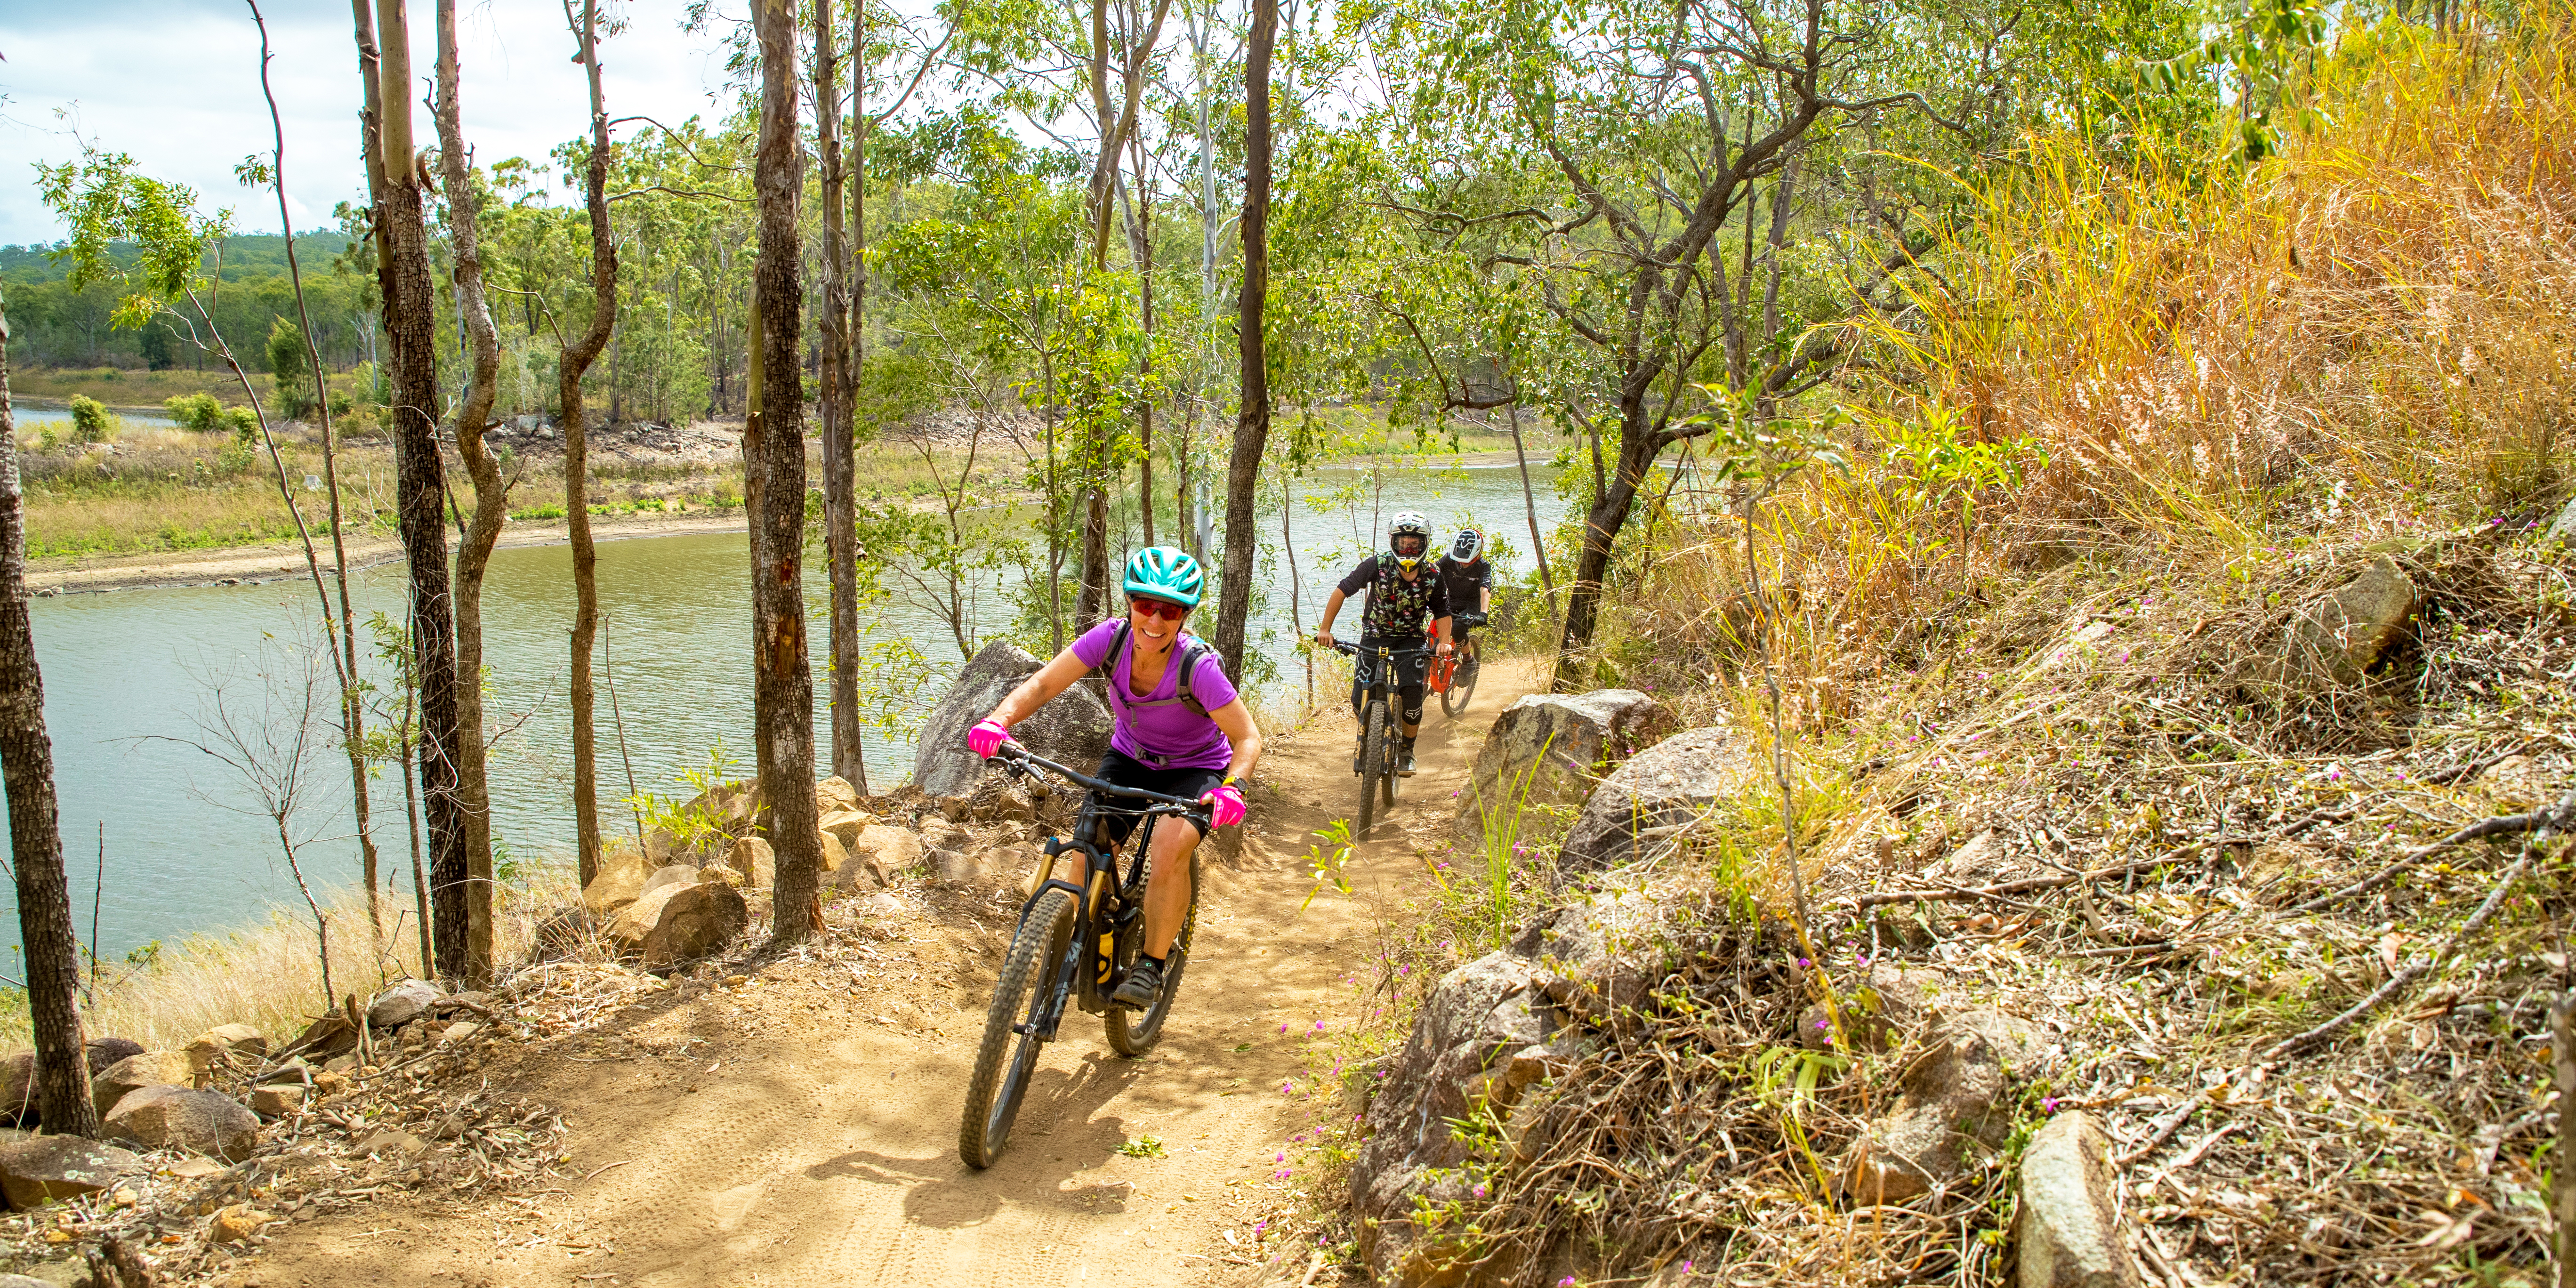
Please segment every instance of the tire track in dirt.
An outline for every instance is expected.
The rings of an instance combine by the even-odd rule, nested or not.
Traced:
[[[1419,749],[1422,770],[1350,864],[1356,895],[1307,899],[1310,832],[1353,811],[1347,712],[1275,740],[1255,791],[1253,823],[1239,866],[1208,862],[1196,951],[1162,1044],[1146,1060],[1124,1061],[1108,1051],[1095,1018],[1074,1013],[1047,1052],[1002,1161],[978,1174],[956,1158],[957,1113],[1015,898],[939,899],[913,923],[839,931],[808,959],[773,963],[743,988],[685,984],[630,1006],[600,1030],[539,1041],[492,1062],[491,1085],[562,1107],[573,1129],[560,1190],[448,1205],[418,1194],[292,1225],[218,1282],[291,1288],[361,1282],[475,1285],[1002,1285],[1008,1288],[1239,1283],[1257,1259],[1303,1251],[1253,1244],[1252,1223],[1291,1200],[1274,1174],[1283,1143],[1323,1102],[1301,1098],[1315,1022],[1341,1030],[1382,908],[1422,888],[1417,850],[1445,838],[1475,750],[1496,711],[1539,685],[1536,667],[1497,663],[1463,719],[1428,712]],[[1162,1141],[1163,1157],[1129,1157],[1120,1146],[1148,1135]]]

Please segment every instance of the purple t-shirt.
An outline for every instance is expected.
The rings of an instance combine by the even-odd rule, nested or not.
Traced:
[[[1178,701],[1179,667],[1171,664],[1151,692],[1138,698],[1133,692],[1130,672],[1138,641],[1132,638],[1109,677],[1108,687],[1115,716],[1111,748],[1156,768],[1226,769],[1233,755],[1230,741],[1213,719],[1197,714]],[[1210,712],[1222,708],[1239,697],[1212,650],[1204,650],[1192,681],[1191,697]],[[1114,619],[1091,628],[1073,642],[1070,650],[1089,667],[1099,669],[1122,622]]]

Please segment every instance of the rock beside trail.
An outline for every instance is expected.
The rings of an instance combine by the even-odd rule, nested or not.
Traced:
[[[1462,1165],[1469,1150],[1449,1126],[1484,1106],[1517,1143],[1526,1111],[1549,1077],[1573,1057],[1580,1033],[1574,1021],[1636,1003],[1668,967],[1673,909],[1679,896],[1629,890],[1569,905],[1539,918],[1503,948],[1452,971],[1437,984],[1417,1017],[1412,1033],[1370,1099],[1366,1113],[1369,1134],[1353,1166],[1349,1190],[1361,1222],[1361,1253],[1379,1284],[1412,1285],[1436,1282],[1437,1236],[1414,1227],[1416,1200],[1435,1206],[1467,1196]]]
[[[185,1049],[194,1061],[201,1064],[210,1064],[216,1059],[227,1056],[255,1058],[266,1056],[270,1045],[265,1035],[251,1025],[235,1023],[217,1026],[191,1041]],[[197,1059],[201,1050],[206,1058]]]
[[[193,1087],[196,1071],[184,1052],[147,1051],[124,1059],[92,1077],[91,1088],[94,1107],[102,1119],[127,1095],[144,1087],[157,1086]]]
[[[1593,793],[1595,783],[1637,751],[1673,733],[1676,722],[1669,711],[1645,693],[1623,689],[1608,689],[1572,695],[1534,694],[1521,698],[1500,712],[1478,753],[1467,786],[1459,795],[1458,831],[1465,845],[1478,846],[1489,829],[1506,829],[1519,839],[1551,839],[1562,832],[1562,823],[1550,825],[1550,812],[1577,807]]]
[[[818,824],[821,831],[832,836],[841,843],[845,850],[854,849],[860,833],[875,820],[867,812],[851,809],[831,809],[821,814]]]
[[[2391,557],[2379,555],[2352,580],[2295,613],[2277,644],[2254,662],[2251,676],[2261,688],[2296,690],[2359,683],[2369,668],[2411,628],[2419,598],[2418,588]]]
[[[177,1148],[231,1162],[246,1160],[256,1148],[260,1122],[253,1111],[215,1091],[156,1086],[142,1088],[126,1096],[103,1120],[103,1132],[108,1139],[133,1143],[145,1148]]]
[[[775,886],[775,851],[768,840],[757,837],[746,837],[735,841],[726,857],[726,864],[752,889],[769,889]]]
[[[443,995],[443,990],[430,982],[415,979],[403,981],[379,993],[370,1004],[366,1015],[370,1029],[377,1032],[389,1031],[409,1022],[431,1008]]]
[[[1011,689],[1040,668],[1043,662],[1006,640],[989,644],[964,666],[945,695],[940,698],[919,732],[912,782],[931,797],[962,797],[973,790],[984,766],[966,745],[967,729],[987,715]],[[1014,738],[1041,756],[1088,771],[1107,751],[1112,718],[1105,701],[1090,685],[1076,684],[1013,729]]]
[[[587,910],[602,916],[612,915],[642,894],[645,882],[655,868],[642,852],[621,839],[604,843],[599,863],[592,880],[583,888],[582,901]]]
[[[698,864],[673,862],[653,871],[643,883],[638,895],[638,900],[666,887],[696,883]]]
[[[748,907],[739,892],[720,882],[660,886],[644,895],[618,915],[608,927],[607,936],[621,953],[640,955],[646,970],[661,972],[715,953],[743,931],[748,922]]]
[[[302,1108],[307,1102],[311,1090],[299,1082],[258,1086],[251,1090],[250,1110],[260,1117],[272,1119],[290,1116]]]
[[[818,780],[816,791],[818,813],[827,815],[836,812],[856,812],[861,810],[860,798],[855,788],[845,779],[835,775]]]
[[[860,866],[870,869],[869,875],[879,887],[889,882],[895,874],[920,865],[924,859],[925,848],[921,837],[910,831],[884,824],[874,824],[862,829],[853,851]]]
[[[2127,1249],[2113,1191],[2116,1176],[2109,1161],[2109,1137],[2088,1112],[2072,1111],[2053,1116],[2033,1137],[2021,1160],[2019,1204],[2011,1228],[2017,1251],[2016,1288],[2135,1288],[2143,1282]]]
[[[1760,773],[1750,741],[1729,726],[1710,726],[1683,731],[1633,756],[1598,784],[1562,842],[1557,862],[1559,876],[1603,873],[1668,853],[1680,833],[1719,805],[1749,791]]]
[[[122,1060],[145,1052],[146,1048],[141,1043],[121,1037],[104,1037],[89,1041],[85,1047],[86,1061],[92,1076]]]
[[[1907,1066],[1896,1108],[1867,1127],[1846,1156],[1841,1185],[1857,1204],[1902,1203],[1956,1179],[1966,1171],[1971,1149],[2000,1147],[2009,1129],[2011,1065],[2022,1058],[2028,1043],[2018,1023],[1996,1012],[1972,1011],[1937,1018],[1926,1038],[1924,1051]]]
[[[142,1162],[133,1152],[77,1136],[51,1135],[34,1137],[0,1146],[0,1192],[15,1210],[29,1210],[49,1200],[68,1199],[105,1190],[119,1177],[141,1169]]]
[[[232,1204],[219,1209],[209,1220],[208,1233],[209,1241],[217,1245],[238,1245],[253,1242],[266,1226],[280,1219],[248,1204]]]

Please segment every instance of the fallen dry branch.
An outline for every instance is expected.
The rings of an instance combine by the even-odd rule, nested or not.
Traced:
[[[2483,926],[2501,904],[2504,897],[2533,862],[2528,845],[2523,855],[2506,871],[2471,917],[2433,953],[2406,966],[2354,1005],[2328,1021],[2281,1042],[2265,1054],[2266,1063],[2277,1063],[2327,1040],[2393,996],[2404,991],[2453,952],[2460,943]]]
[[[2423,859],[2448,848],[2482,838],[2538,831],[2543,837],[2576,819],[2576,790],[2571,790],[2551,806],[2525,813],[2489,817],[2470,824],[2438,840],[2411,851],[2358,882],[2292,907],[2293,914],[2320,911],[2345,899],[2374,890]]]
[[[1858,910],[1894,904],[1962,899],[1991,899],[2031,891],[2056,888],[2125,876],[2184,861],[2202,847],[2195,844],[2165,856],[2097,870],[2023,879],[1981,887],[1941,886],[1862,895],[1843,905]]]

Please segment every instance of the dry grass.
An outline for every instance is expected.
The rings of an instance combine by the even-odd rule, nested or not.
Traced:
[[[83,1015],[89,1036],[122,1036],[154,1049],[177,1049],[213,1027],[228,1023],[251,1023],[280,1047],[326,1009],[316,927],[309,910],[280,906],[263,921],[228,933],[195,935],[138,969],[102,965],[105,975]],[[407,890],[384,894],[386,928],[381,955],[369,933],[364,894],[348,890],[329,897],[324,906],[331,925],[331,973],[334,990],[366,1000],[391,981],[418,975],[418,929]],[[496,952],[505,964],[524,961],[532,954],[537,920],[575,901],[577,889],[568,870],[544,869],[525,885],[504,886],[497,910]],[[0,1022],[0,1049],[24,1048],[31,1040],[23,1012]]]

